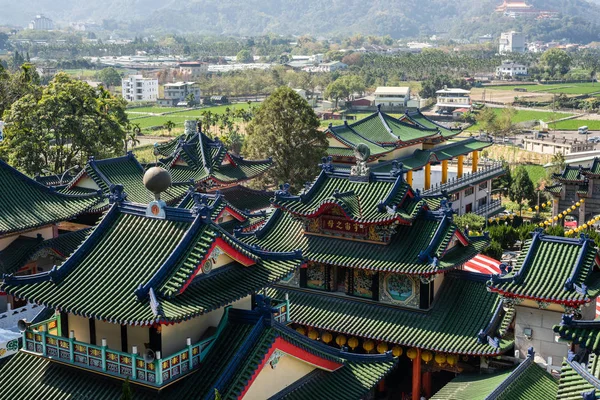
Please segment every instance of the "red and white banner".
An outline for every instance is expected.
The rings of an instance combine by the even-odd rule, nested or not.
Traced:
[[[501,262],[485,255],[479,254],[464,265],[464,270],[466,271],[480,273],[488,275],[495,274],[493,273],[499,274],[500,270],[499,266]]]

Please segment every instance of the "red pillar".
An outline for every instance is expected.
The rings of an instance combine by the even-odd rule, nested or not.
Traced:
[[[423,389],[425,397],[429,399],[432,395],[432,373],[429,371],[423,373],[422,380]]]
[[[412,362],[413,371],[412,382],[412,400],[420,400],[421,394],[421,349],[417,348],[417,354],[416,358]]]

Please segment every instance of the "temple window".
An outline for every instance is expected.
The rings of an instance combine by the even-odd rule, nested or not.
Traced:
[[[310,263],[307,267],[306,276],[306,287],[312,289],[327,290],[327,267],[323,264],[314,263]]]

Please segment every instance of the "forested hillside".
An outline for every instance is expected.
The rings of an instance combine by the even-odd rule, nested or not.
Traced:
[[[91,19],[108,27],[138,32],[191,32],[211,34],[250,35],[269,33],[285,34],[338,35],[346,36],[357,33],[376,35],[389,35],[396,38],[445,33],[450,33],[450,37],[468,38],[487,33],[495,34],[508,29],[517,29],[527,32],[532,39],[548,40],[565,38],[573,41],[586,42],[598,40],[598,30],[594,22],[600,20],[600,1],[596,0],[592,3],[585,0],[528,0],[531,4],[540,9],[559,11],[561,15],[560,19],[543,21],[514,19],[503,17],[493,12],[500,0],[378,0],[332,0],[325,2],[318,0],[244,0],[195,0],[182,2],[173,0],[108,0],[101,2],[78,0],[31,0],[27,2],[6,2],[0,15],[0,23],[19,23],[24,25],[36,13],[42,12],[59,22],[81,21]]]

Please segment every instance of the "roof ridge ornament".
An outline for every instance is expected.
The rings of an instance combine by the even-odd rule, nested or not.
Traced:
[[[206,220],[210,215],[212,211],[212,207],[208,206],[208,197],[204,194],[196,192],[191,194],[194,205],[191,212],[195,215],[199,215],[202,219]]]
[[[350,180],[355,181],[359,181],[368,182],[370,175],[370,169],[367,165],[368,160],[370,156],[370,149],[367,145],[363,143],[359,143],[354,150],[354,155],[356,159],[356,165],[351,167]]]
[[[398,161],[399,160],[393,160],[391,164],[392,164],[392,168],[390,171],[390,176],[395,178],[400,177],[398,176],[403,177],[404,169],[403,163]]]
[[[124,190],[124,188],[122,184],[112,184],[109,189],[110,193],[108,197],[111,204],[114,203],[121,203],[127,199],[127,194]]]
[[[335,168],[333,164],[333,160],[332,156],[326,156],[328,157],[324,157],[321,159],[322,163],[318,166],[324,171],[328,173],[333,173],[335,169]]]

